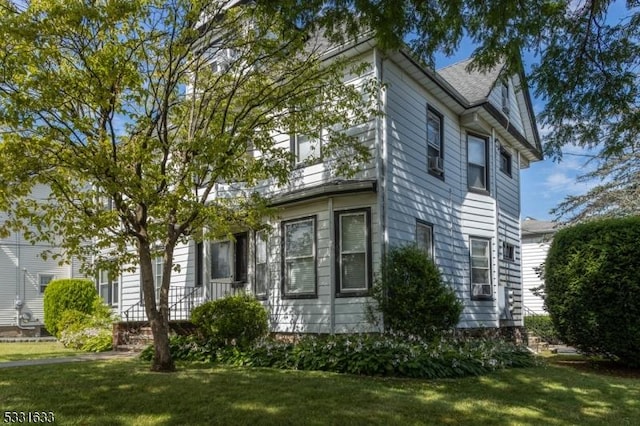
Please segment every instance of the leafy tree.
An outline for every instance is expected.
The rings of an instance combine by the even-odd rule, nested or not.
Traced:
[[[319,138],[319,127],[330,131],[323,149],[336,175],[350,176],[355,171],[352,165],[368,161],[368,149],[341,130],[368,121],[375,112],[375,86],[366,82],[360,87],[344,83],[344,74],[365,71],[341,58],[323,60],[324,44],[259,5],[229,8],[230,3],[193,0],[28,1],[1,1],[0,6],[0,147],[0,202],[12,215],[5,228],[24,230],[29,238],[57,244],[64,250],[62,257],[79,256],[87,269],[140,270],[146,313],[153,332],[155,348],[152,370],[169,371],[176,369],[168,349],[168,297],[175,247],[191,238],[200,239],[230,235],[237,227],[260,228],[263,218],[273,213],[262,196],[242,189],[262,184],[285,185],[291,177],[292,153],[274,144],[274,136],[293,131]],[[157,304],[151,262],[156,255],[164,257],[163,279]],[[28,198],[36,183],[49,186],[51,193],[45,201]],[[243,183],[225,197],[216,194],[217,183]]]
[[[550,131],[545,137],[545,152],[560,161],[563,147],[571,145],[592,149],[601,163],[595,172],[583,176],[582,180],[603,179],[602,184],[586,195],[568,198],[554,213],[579,220],[596,215],[622,215],[638,213],[638,149],[640,130],[640,87],[637,70],[640,63],[640,4],[636,1],[610,1],[531,0],[526,2],[509,0],[435,0],[431,1],[409,0],[299,0],[284,2],[272,2],[272,7],[311,27],[328,27],[329,34],[337,39],[352,36],[364,27],[372,29],[382,44],[388,47],[398,47],[405,43],[427,63],[433,65],[435,53],[452,54],[463,43],[471,42],[475,45],[473,68],[488,68],[504,61],[508,71],[521,70],[521,52],[531,52],[535,62],[527,74],[528,82],[545,103],[537,121]],[[344,22],[344,26],[335,26],[334,22]]]
[[[632,216],[640,214],[640,153],[633,147],[626,147],[619,152],[600,160],[595,170],[578,177],[578,180],[586,182],[595,180],[600,182],[584,194],[569,196],[552,211],[552,213],[569,218],[571,222],[579,222],[595,218]]]

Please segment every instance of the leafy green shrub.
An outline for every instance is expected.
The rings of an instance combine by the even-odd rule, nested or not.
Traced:
[[[549,315],[532,315],[524,317],[524,325],[528,332],[534,334],[542,339],[546,342],[553,344],[559,343],[559,339],[558,334]]]
[[[545,263],[545,304],[562,341],[574,346],[584,353],[604,355],[630,365],[640,365],[640,267],[640,217],[600,220],[582,224],[560,230],[555,236]]]
[[[201,361],[210,362],[215,360],[216,356],[216,346],[211,343],[204,340],[201,337],[192,335],[184,336],[176,335],[170,337],[169,346],[172,359],[183,361]],[[140,353],[140,358],[147,361],[153,360],[154,349],[153,345],[149,345]]]
[[[217,345],[235,344],[240,347],[245,347],[268,333],[268,317],[265,308],[252,295],[242,294],[207,302],[195,308],[191,315],[191,320],[198,328],[203,337]]]
[[[264,340],[244,351],[234,347],[221,348],[217,352],[217,360],[225,364],[305,370],[316,370],[365,375],[379,375],[424,378],[439,378],[486,374],[497,369],[512,367],[526,367],[536,365],[536,360],[527,349],[501,340],[480,339],[460,340],[454,339],[437,341],[432,343],[418,338],[408,338],[403,336],[386,334],[374,335],[336,335],[319,337],[307,336],[294,344],[269,340]]]
[[[69,310],[64,312],[58,324],[58,329],[60,333],[59,340],[64,346],[85,351],[96,352],[112,350],[112,327],[113,317],[110,308],[103,303],[102,299],[98,298],[93,302],[93,314],[88,314],[75,310]]]
[[[94,307],[94,301],[99,298],[96,291],[94,283],[90,280],[86,279],[60,279],[51,281],[47,286],[44,295],[44,323],[46,328],[49,333],[59,338],[61,330],[58,328],[58,324],[64,312],[69,310],[73,310],[92,315]]]
[[[446,286],[437,267],[427,256],[424,252],[413,245],[391,249],[383,261],[381,274],[374,285],[373,297],[377,303],[378,309],[382,312],[386,328],[394,332],[399,332],[418,336],[429,339],[435,336],[441,335],[443,331],[453,328],[458,322],[464,305],[457,299],[454,291]]]

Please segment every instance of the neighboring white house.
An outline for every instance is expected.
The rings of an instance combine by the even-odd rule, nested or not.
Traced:
[[[43,244],[32,244],[25,240],[22,233],[14,233],[8,237],[0,240],[0,336],[33,335],[39,335],[43,326],[43,298],[44,290],[49,282],[53,279],[81,277],[78,263],[72,261],[69,265],[59,266],[57,260],[50,259],[44,260],[41,255],[46,250],[52,249],[52,246]],[[46,187],[39,185],[34,188],[31,196],[37,199],[47,199],[48,191]],[[6,220],[6,216],[0,213],[0,221]]]
[[[531,290],[543,284],[543,280],[539,277],[537,270],[545,261],[554,233],[557,231],[558,223],[550,221],[541,221],[527,217],[521,222],[522,244],[522,260],[523,302],[525,315],[546,314],[544,307],[544,302],[542,298],[533,294]]]
[[[370,66],[363,78],[372,76],[387,85],[380,95],[384,115],[352,130],[371,149],[372,159],[354,179],[346,180],[334,175],[329,161],[309,164],[305,161],[312,145],[320,144],[301,135],[279,135],[276,142],[294,152],[299,164],[288,188],[260,187],[282,211],[269,235],[239,229],[233,241],[192,242],[176,249],[175,262],[180,268],[171,281],[172,320],[182,318],[191,306],[238,290],[254,293],[268,309],[272,331],[327,333],[377,330],[365,317],[370,291],[383,254],[392,246],[416,243],[431,255],[464,305],[459,328],[521,326],[523,302],[520,229],[520,170],[542,159],[540,142],[524,74],[504,75],[499,67],[488,73],[466,72],[467,60],[436,71],[424,67],[406,51],[385,52],[378,49],[372,39],[363,39],[342,49]],[[124,320],[143,320],[139,274],[125,273],[115,279],[99,279],[98,288]],[[235,187],[219,184],[216,196],[224,196]]]

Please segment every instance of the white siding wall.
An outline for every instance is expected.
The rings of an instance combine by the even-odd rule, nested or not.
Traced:
[[[459,327],[498,327],[500,317],[520,322],[522,293],[520,279],[519,218],[520,208],[518,154],[509,147],[512,157],[512,178],[496,169],[498,148],[489,125],[485,123],[469,132],[488,137],[489,194],[471,193],[467,188],[467,129],[461,126],[459,118],[392,63],[384,62],[384,77],[387,84],[386,133],[388,147],[387,180],[387,215],[388,239],[391,246],[412,243],[415,239],[415,219],[421,219],[434,225],[435,258],[446,279],[453,284],[465,306]],[[491,264],[493,288],[493,300],[471,300],[470,288],[469,237],[479,237],[491,240]],[[427,173],[425,118],[428,104],[443,115],[444,127],[444,181]],[[502,261],[500,252],[503,239],[516,247],[516,261]],[[511,114],[518,120],[521,129],[520,110],[512,83],[510,88]],[[501,88],[496,87],[489,98],[501,110]]]
[[[523,237],[522,244],[522,265],[523,287],[523,301],[524,307],[536,314],[546,314],[543,305],[543,299],[531,293],[531,289],[539,286],[544,283],[538,276],[535,269],[545,262],[550,245],[550,237],[542,236],[529,236]]]
[[[0,327],[16,325],[16,312],[14,303],[17,296],[24,302],[23,313],[30,313],[34,322],[43,323],[43,296],[40,292],[40,274],[53,275],[56,279],[76,277],[80,276],[77,260],[73,269],[71,265],[60,266],[57,261],[50,258],[45,261],[41,256],[42,252],[53,247],[39,243],[34,245],[24,239],[22,233],[17,233],[0,240]],[[45,199],[48,195],[48,189],[43,186],[36,186],[31,197],[38,199]],[[5,220],[6,216],[0,213],[0,220]]]

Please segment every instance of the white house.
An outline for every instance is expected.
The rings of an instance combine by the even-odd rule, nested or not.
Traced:
[[[234,241],[192,242],[176,249],[175,263],[181,267],[172,279],[171,295],[172,319],[183,319],[193,305],[237,291],[253,292],[269,310],[272,331],[331,333],[377,330],[366,318],[370,290],[382,256],[391,247],[415,242],[431,255],[464,305],[459,328],[521,326],[523,301],[520,229],[520,170],[542,159],[540,142],[524,74],[504,75],[500,66],[489,73],[467,72],[467,60],[436,71],[424,67],[406,51],[383,52],[372,39],[362,39],[343,48],[343,52],[369,64],[368,72],[356,79],[372,76],[387,86],[379,95],[384,115],[352,130],[371,149],[372,159],[351,181],[334,175],[329,160],[312,164],[305,161],[312,145],[321,143],[299,135],[280,135],[276,142],[294,151],[299,165],[287,189],[261,188],[281,210],[270,234],[258,234],[239,229]],[[124,320],[144,320],[139,275],[126,273],[114,280],[100,279],[98,285],[101,292]],[[216,196],[223,196],[234,187],[220,184]]]
[[[522,265],[523,297],[524,315],[547,314],[543,306],[544,302],[540,296],[536,296],[531,290],[538,287],[544,283],[538,273],[538,269],[545,261],[554,235],[558,228],[558,223],[550,221],[541,221],[527,217],[521,222],[522,245]]]
[[[41,255],[45,250],[56,250],[48,244],[32,244],[25,240],[23,233],[14,233],[6,238],[0,239],[0,336],[33,335],[39,335],[43,326],[43,297],[46,286],[52,279],[82,277],[79,271],[79,264],[72,259],[69,265],[59,266],[58,261],[49,258],[45,261]],[[39,185],[34,188],[31,196],[36,199],[46,199],[48,195],[48,188]],[[0,212],[0,221],[6,220],[6,216]]]

